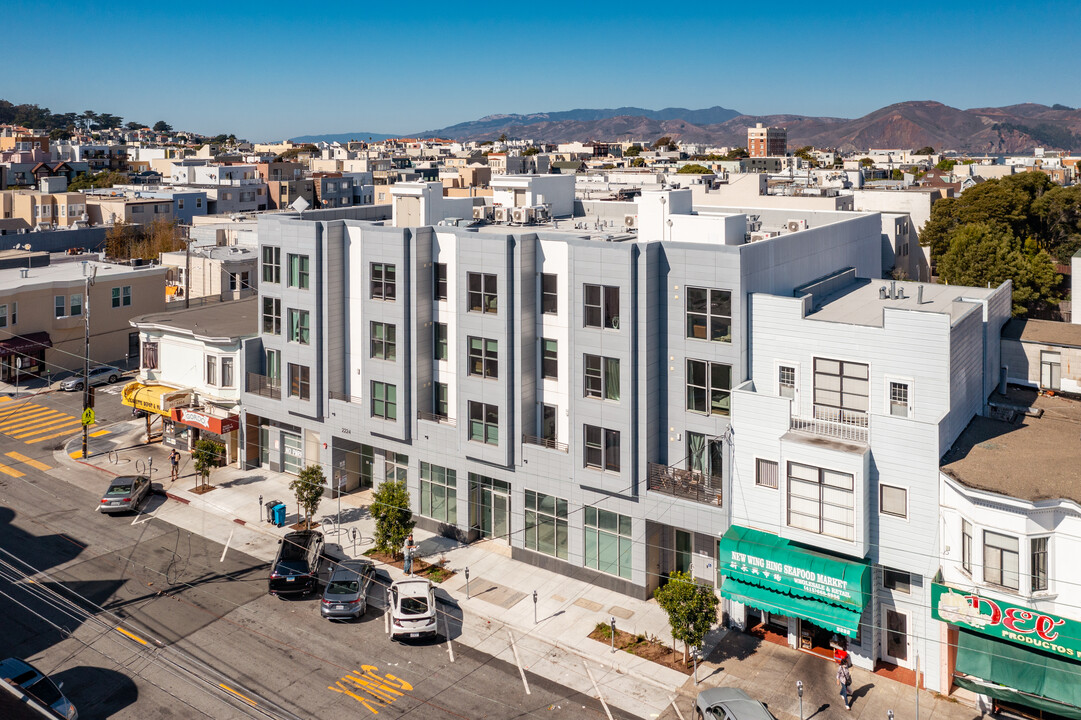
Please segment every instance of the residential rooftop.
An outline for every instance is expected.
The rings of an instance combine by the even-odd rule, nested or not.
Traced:
[[[226,341],[244,337],[252,337],[258,334],[258,298],[253,296],[240,300],[206,305],[201,307],[149,314],[135,317],[130,320],[130,325],[144,329],[156,328],[209,340]]]
[[[972,309],[972,302],[986,299],[995,292],[996,288],[977,288],[928,283],[861,278],[823,297],[820,302],[816,299],[816,307],[807,317],[814,320],[867,326],[882,327],[884,323],[884,309],[891,308],[921,312],[950,314],[952,324]]]
[[[1081,466],[1081,401],[1065,397],[1041,395],[1034,389],[1010,387],[1007,396],[993,395],[990,402],[1001,412],[1014,413],[1014,422],[979,416],[974,418],[942,460],[941,471],[968,487],[1033,502],[1065,498],[1081,504],[1081,485],[1078,481],[1078,470]],[[1038,418],[1024,413],[1027,408],[1042,412]]]
[[[1057,345],[1081,348],[1081,324],[1077,324],[1054,321],[1020,318],[1013,318],[1007,322],[1002,331],[1002,339],[1018,340],[1023,343],[1032,343],[1048,345]]]
[[[84,260],[71,262],[57,262],[51,265],[27,269],[18,267],[0,270],[0,290],[13,290],[37,286],[52,282],[82,281],[93,272],[93,268],[97,268],[97,282],[101,282],[104,278],[116,278],[129,277],[139,274],[167,273],[168,268],[160,265],[133,266],[114,263],[86,261],[84,275]]]

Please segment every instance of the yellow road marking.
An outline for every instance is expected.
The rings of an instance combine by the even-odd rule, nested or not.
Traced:
[[[82,459],[82,451],[80,450],[69,454],[74,459]],[[88,453],[89,457],[90,453]]]
[[[6,396],[0,396],[0,402],[6,402],[11,400],[11,398]]]
[[[42,429],[54,424],[71,421],[77,419],[65,414],[59,413],[52,416],[43,416],[32,421],[2,430],[6,434],[15,437],[20,433],[26,432],[35,428]]]
[[[4,473],[10,476],[18,478],[19,477],[23,477],[25,474],[13,468],[0,464],[0,472]]]
[[[58,433],[37,438],[22,441],[26,444],[32,444],[46,440],[58,438],[58,437],[70,435],[74,428],[69,428]]]
[[[52,467],[17,452],[12,451],[5,454],[8,456],[23,463],[41,471],[48,471],[52,469]]]
[[[13,434],[12,437],[16,439],[21,439],[30,437],[41,434],[46,432],[58,430],[63,427],[70,426],[81,426],[81,420],[69,418],[66,420],[52,422],[26,429],[27,431],[19,431],[20,434]]]
[[[34,410],[6,416],[0,420],[0,430],[4,430],[7,428],[34,421],[54,415],[63,415],[63,413],[47,408],[42,408]]]
[[[243,700],[253,706],[257,706],[256,702],[235,690],[223,684],[219,683],[219,687],[231,693],[235,696]]]
[[[6,419],[29,411],[38,410],[44,410],[53,409],[46,406],[38,405],[34,403],[24,402],[18,405],[12,406],[7,406],[0,414],[0,419]]]
[[[121,627],[117,627],[116,630],[122,634],[138,642],[143,645],[148,645],[147,641],[128,631]]]
[[[107,430],[100,430],[89,434],[89,437],[98,437],[109,434],[111,432]]]

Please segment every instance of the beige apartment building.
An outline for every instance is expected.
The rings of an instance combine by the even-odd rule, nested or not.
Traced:
[[[86,210],[91,225],[113,224],[120,220],[127,223],[148,224],[158,219],[174,221],[173,203],[172,199],[131,197],[120,193],[112,193],[108,195],[86,194]]]
[[[13,382],[18,374],[53,375],[82,369],[84,353],[84,314],[87,310],[85,287],[87,277],[97,271],[89,295],[90,329],[90,356],[92,364],[121,362],[138,354],[138,333],[129,323],[136,315],[165,310],[165,286],[168,269],[161,266],[134,267],[100,262],[65,261],[41,267],[0,269],[0,381]]]
[[[78,192],[46,193],[34,190],[0,190],[0,219],[21,219],[31,228],[40,226],[57,227],[68,227],[81,220],[82,216],[86,211],[85,196]]]
[[[160,254],[160,263],[170,269],[166,291],[168,299],[183,300],[186,286],[190,299],[207,298],[209,302],[237,300],[251,296],[257,288],[258,251],[256,247],[231,245],[223,247],[192,248],[189,259],[183,251]],[[184,277],[190,265],[190,277]]]

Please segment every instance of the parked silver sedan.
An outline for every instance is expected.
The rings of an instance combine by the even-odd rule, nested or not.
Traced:
[[[145,476],[117,476],[112,482],[99,503],[98,511],[106,513],[121,512],[135,510],[151,491],[151,480]]]
[[[124,373],[118,368],[110,366],[97,366],[99,367],[90,368],[88,378],[91,387],[108,383],[113,384],[119,381]],[[80,391],[84,389],[84,377],[82,373],[79,373],[66,379],[60,383],[59,388],[64,391]]]
[[[366,613],[366,600],[368,589],[374,578],[374,564],[368,560],[346,560],[337,565],[333,570],[325,588],[320,608],[322,617],[330,619],[357,619]]]
[[[717,687],[700,692],[696,700],[696,715],[701,720],[777,720],[760,701],[753,699],[740,689],[733,687]]]

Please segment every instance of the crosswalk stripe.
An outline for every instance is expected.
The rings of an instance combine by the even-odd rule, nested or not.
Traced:
[[[0,396],[0,402],[7,402],[13,399],[7,396]]]
[[[69,428],[53,435],[49,435],[37,438],[25,440],[24,444],[32,444],[47,440],[54,439],[63,436],[71,435],[73,428]]]
[[[15,469],[2,464],[0,464],[0,472],[1,472],[16,478],[23,477],[24,473],[21,472]]]
[[[29,406],[21,410],[0,414],[0,425],[5,425],[21,421],[22,419],[43,413],[54,412],[58,411],[49,408],[38,406]]]
[[[64,427],[81,425],[81,421],[70,417],[68,419],[32,428],[29,432],[21,432],[20,434],[12,435],[13,438],[18,439],[27,438],[47,432],[58,430]]]
[[[37,414],[33,417],[25,416],[14,422],[0,426],[0,432],[7,434],[11,434],[17,432],[21,429],[64,417],[71,417],[64,413],[53,411]]]
[[[7,456],[36,469],[43,471],[48,471],[52,469],[52,467],[43,463],[14,451],[6,453]]]
[[[100,430],[89,434],[89,437],[98,437],[109,434],[111,432],[107,430]]]

